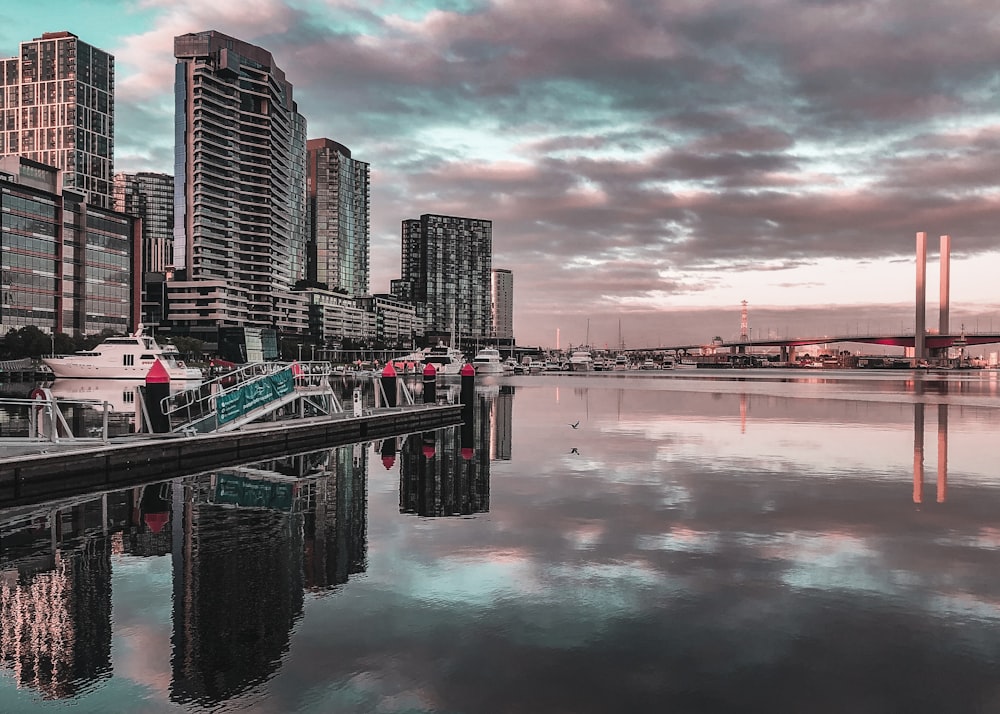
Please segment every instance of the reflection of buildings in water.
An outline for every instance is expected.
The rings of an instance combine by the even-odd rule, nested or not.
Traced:
[[[366,458],[362,446],[358,445],[277,460],[267,465],[274,469],[228,469],[209,476],[159,483],[7,512],[0,526],[0,662],[13,672],[21,685],[37,688],[46,697],[71,696],[94,679],[111,673],[111,554],[154,555],[172,553],[174,584],[173,680],[170,695],[177,701],[219,702],[272,674],[288,644],[291,627],[302,610],[303,584],[318,589],[345,582],[349,575],[365,570],[367,546]],[[291,474],[310,474],[313,478],[290,478],[275,469]]]
[[[174,615],[171,698],[176,702],[196,701],[205,705],[221,702],[272,676],[288,646],[292,627],[302,611],[304,588],[323,589],[346,582],[350,575],[365,571],[367,547],[366,462],[360,445],[327,450],[188,479],[174,490],[173,512],[183,514],[183,527],[173,531]]]
[[[512,418],[514,387],[509,385],[502,385],[492,405],[490,424],[490,460],[510,460],[512,456]]]
[[[170,515],[172,486],[171,482],[159,482],[138,487],[127,491],[133,503],[129,520],[124,526],[122,537],[122,551],[137,556],[157,556],[169,554],[171,546],[171,520]]]
[[[0,525],[0,659],[13,672],[20,685],[38,689],[45,697],[71,697],[97,678],[111,675],[111,555],[126,552],[138,555],[161,554],[169,551],[168,490],[163,483],[142,488],[128,489],[77,500],[69,499],[26,509],[11,509]]]
[[[914,404],[914,445],[913,468],[913,501],[917,504],[923,503],[924,497],[924,439],[925,403],[919,402]],[[937,404],[938,425],[937,438],[937,488],[936,499],[938,503],[945,503],[947,496],[948,432],[948,404]]]
[[[305,587],[311,590],[322,590],[346,583],[351,575],[365,572],[367,564],[367,461],[361,444],[332,450],[328,452],[335,461],[328,476],[312,480],[303,486],[301,493],[305,540],[304,547]]]
[[[407,437],[400,452],[400,512],[429,517],[468,515],[489,512],[490,456],[495,453],[501,458],[510,458],[510,424],[512,392],[501,388],[497,394],[478,393],[472,408],[465,413],[463,425]]]
[[[292,527],[291,505],[294,499],[294,480],[262,469],[229,469],[212,475],[187,479],[173,491],[173,513],[182,515],[183,527],[173,529],[173,615],[171,700],[178,702],[195,701],[205,705],[221,702],[264,680],[274,672],[288,646],[291,629],[302,609],[302,529]]]
[[[13,672],[19,685],[34,688],[47,698],[71,697],[94,680],[111,674],[111,541],[105,530],[103,518],[107,512],[106,498],[93,500],[2,525],[2,571],[0,575],[0,662]]]

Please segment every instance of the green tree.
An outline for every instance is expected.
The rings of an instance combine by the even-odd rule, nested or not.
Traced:
[[[175,336],[170,341],[182,356],[186,359],[193,361],[199,361],[204,359],[204,341],[195,338],[184,336]]]

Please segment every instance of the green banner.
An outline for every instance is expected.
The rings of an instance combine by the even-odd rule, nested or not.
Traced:
[[[234,390],[216,396],[216,406],[218,423],[223,424],[247,414],[256,409],[292,392],[294,388],[294,375],[291,368],[286,368],[274,374],[262,376],[252,382],[247,383]]]
[[[240,475],[227,472],[217,472],[214,502],[218,504],[225,504],[246,507],[261,507],[286,511],[290,510],[293,504],[294,488],[291,483],[269,481],[265,479],[253,479]]]

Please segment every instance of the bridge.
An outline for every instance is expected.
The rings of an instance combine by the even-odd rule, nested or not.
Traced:
[[[742,339],[731,341],[721,341],[717,340],[707,344],[684,344],[653,348],[631,348],[620,351],[629,353],[665,352],[677,355],[698,354],[708,354],[728,350],[732,352],[744,352],[757,348],[778,348],[783,356],[791,355],[797,347],[843,343],[855,343],[914,348],[917,336],[913,333],[887,333],[874,335],[861,335],[855,334],[786,338]],[[979,332],[969,333],[964,331],[957,334],[926,333],[924,337],[924,343],[927,349],[941,351],[950,348],[959,348],[1000,343],[1000,332]]]

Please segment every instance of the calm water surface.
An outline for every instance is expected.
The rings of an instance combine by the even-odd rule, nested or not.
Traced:
[[[349,447],[0,513],[1,712],[214,712],[990,712],[1000,711],[1000,383],[995,372],[935,374],[763,372],[512,377],[478,388],[474,422],[466,427]]]

